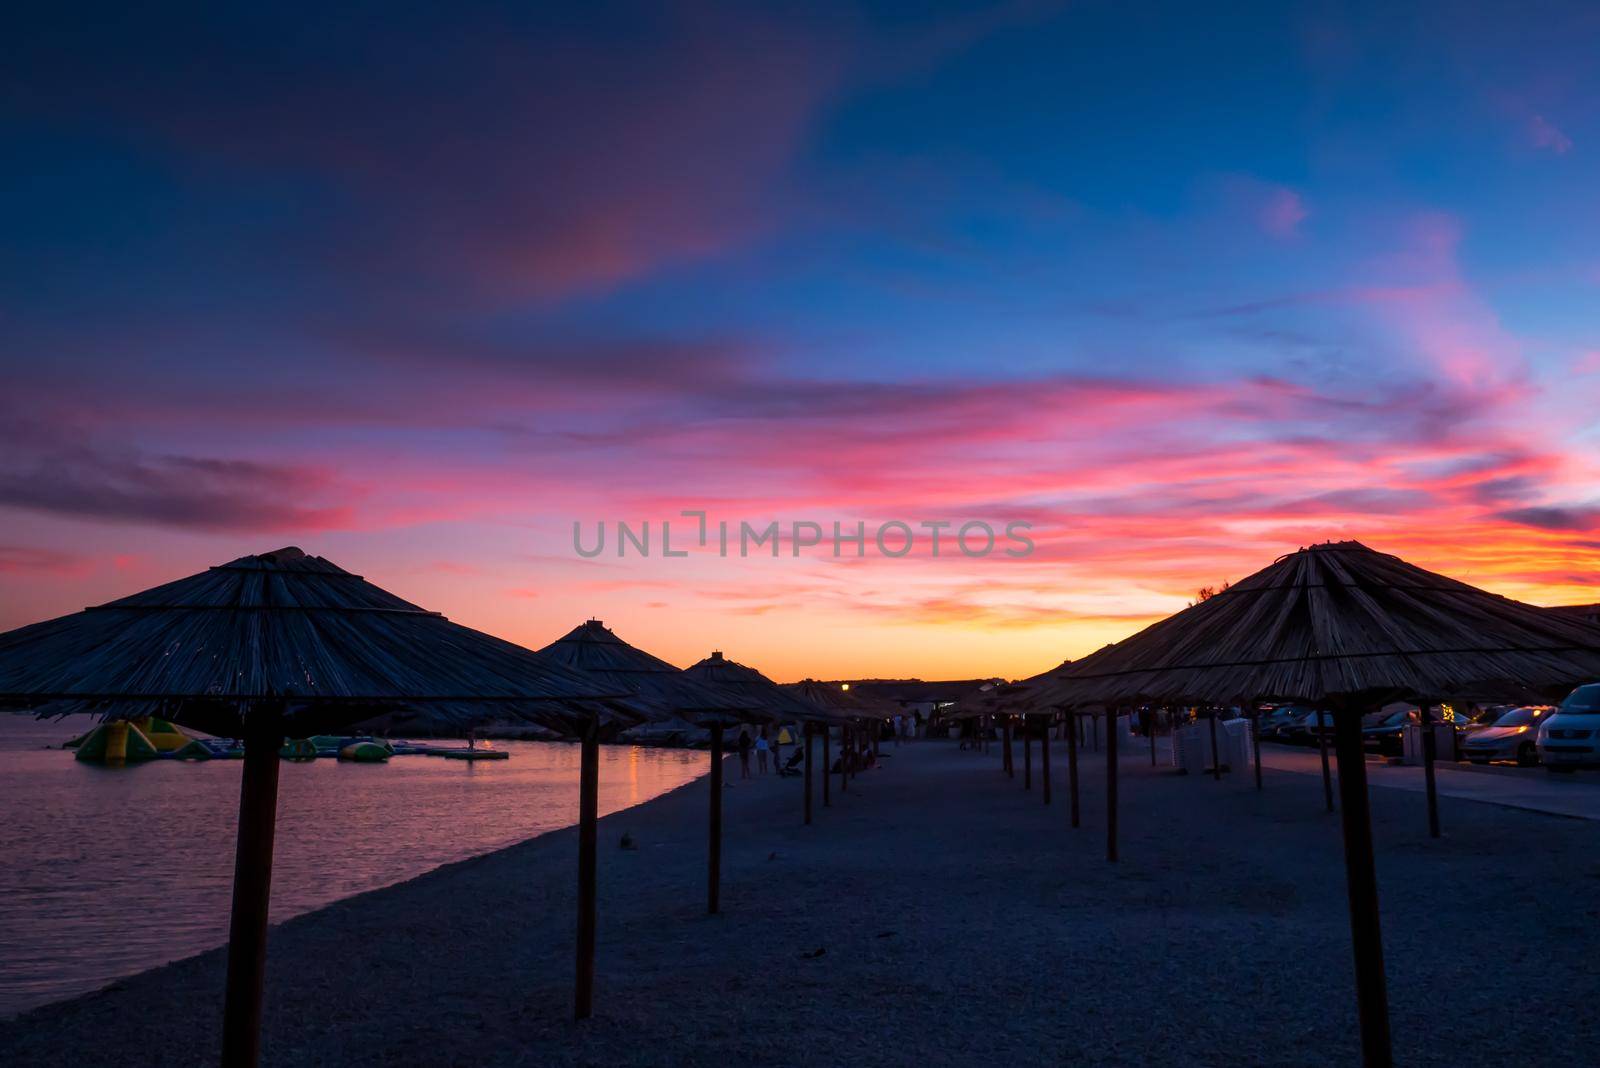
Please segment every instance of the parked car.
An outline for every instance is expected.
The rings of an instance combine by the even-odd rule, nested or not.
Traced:
[[[1539,762],[1536,741],[1541,721],[1553,711],[1547,706],[1516,707],[1502,713],[1491,726],[1474,730],[1461,740],[1461,752],[1471,763],[1486,764],[1496,760],[1513,760],[1521,766],[1531,766]]]
[[[1539,760],[1551,771],[1570,771],[1577,767],[1600,764],[1597,747],[1600,743],[1600,682],[1577,687],[1553,714],[1544,718],[1537,733],[1536,747]]]
[[[1277,739],[1290,744],[1303,745],[1317,745],[1317,740],[1315,732],[1318,719],[1318,712],[1312,709],[1298,708],[1295,713],[1277,730]],[[1330,725],[1332,721],[1332,713],[1326,713],[1325,718]]]
[[[1455,720],[1458,743],[1463,744],[1473,734],[1494,726],[1499,719],[1517,706],[1502,704],[1492,704],[1474,708],[1467,712],[1458,712]]]
[[[1307,710],[1301,706],[1286,705],[1262,712],[1260,716],[1259,728],[1262,739],[1279,741],[1283,740],[1279,734],[1280,730],[1304,714]]]
[[[1390,755],[1399,755],[1403,748],[1403,732],[1407,724],[1418,722],[1418,713],[1416,708],[1397,708],[1370,714],[1363,719],[1363,747]]]

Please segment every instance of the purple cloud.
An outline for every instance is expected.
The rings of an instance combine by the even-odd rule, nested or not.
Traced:
[[[1534,506],[1498,512],[1499,517],[1513,523],[1553,531],[1586,532],[1600,528],[1600,506]]]
[[[1566,133],[1541,115],[1535,114],[1528,120],[1527,133],[1531,144],[1536,148],[1548,150],[1558,155],[1564,155],[1573,148],[1573,141]]]
[[[348,503],[331,503],[341,497],[348,499],[349,487],[338,488],[329,474],[311,466],[180,455],[145,456],[129,448],[107,449],[84,443],[54,440],[46,433],[19,422],[0,435],[0,506],[74,518],[124,521],[202,530],[277,531],[317,531],[348,527],[353,513]]]

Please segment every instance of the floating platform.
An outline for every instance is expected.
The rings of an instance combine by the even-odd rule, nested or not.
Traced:
[[[394,750],[392,746],[382,742],[369,740],[352,742],[338,751],[338,760],[362,763],[376,763],[387,762],[393,754]]]
[[[120,764],[161,759],[206,761],[214,759],[241,759],[244,753],[242,743],[235,739],[188,736],[169,721],[149,718],[106,721],[83,735],[64,744],[65,748],[75,749],[77,760],[95,763]],[[295,762],[307,762],[325,757],[357,762],[380,763],[399,755],[435,756],[466,761],[509,759],[510,753],[481,744],[474,748],[405,741],[392,741],[367,735],[340,736],[320,735],[288,740],[279,749],[280,758]]]

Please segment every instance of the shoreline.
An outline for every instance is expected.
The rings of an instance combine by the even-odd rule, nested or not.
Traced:
[[[798,779],[741,781],[732,761],[725,810],[723,916],[704,916],[705,777],[601,820],[597,1016],[581,1026],[570,1022],[576,830],[566,827],[305,913],[271,930],[264,1063],[678,1063],[831,1061],[836,1053],[875,1063],[943,1063],[1007,1057],[1026,1063],[1352,1063],[1357,1055],[1337,817],[1324,814],[1317,780],[1269,769],[1263,795],[1241,775],[1217,783],[1153,771],[1138,753],[1122,758],[1123,863],[1104,862],[1103,753],[1083,753],[1083,829],[1068,830],[1064,754],[1054,753],[1055,804],[1041,798],[999,772],[998,750],[981,756],[938,740],[885,748],[885,768],[864,774],[803,828]],[[1600,1022],[1581,1018],[1557,1036],[1506,1020],[1499,994],[1510,985],[1561,983],[1585,973],[1591,917],[1542,916],[1524,904],[1574,899],[1591,888],[1600,833],[1594,825],[1441,797],[1450,836],[1429,844],[1415,796],[1396,789],[1373,790],[1390,998],[1409,1023],[1396,1033],[1396,1058],[1408,1064],[1559,1063],[1600,1034]],[[106,1064],[215,1062],[224,951],[219,948],[0,1022],[0,1059],[15,1065],[70,1063],[87,1035],[118,1035]],[[1517,924],[1492,990],[1482,984],[1483,952],[1461,935],[1491,902]],[[1451,1009],[1413,1021],[1403,1007],[1418,990],[1449,991]],[[841,1034],[870,1045],[840,1051]],[[618,848],[625,830],[639,848]]]
[[[233,761],[189,763],[164,759],[116,769],[74,761],[72,752],[43,746],[64,736],[58,726],[34,727],[0,736],[0,790],[5,792],[6,825],[0,837],[17,859],[0,878],[8,896],[0,911],[0,1020],[90,993],[119,980],[220,947],[227,941],[234,858],[234,829],[242,765]],[[510,741],[496,744],[515,756],[488,765],[406,756],[379,767],[325,759],[283,765],[271,918],[276,924],[358,894],[399,884],[441,866],[502,849],[572,825],[578,818],[578,746]],[[601,813],[628,808],[704,775],[709,763],[704,755],[609,746],[602,750]],[[107,836],[109,823],[135,832]]]
[[[521,848],[551,836],[575,832],[577,825],[577,809],[574,803],[571,823],[545,830],[531,836],[458,859],[444,861],[427,870],[410,875],[391,883],[358,891],[273,922],[269,926],[269,956],[271,935],[284,926],[372,895],[382,894],[500,853]],[[15,1013],[0,1015],[0,1034],[7,1025],[21,1022],[30,1015],[63,1008],[83,999],[92,999],[169,968],[179,967],[226,950],[226,935],[215,945],[108,981],[100,987],[27,1008]],[[709,770],[670,790],[601,817],[601,823],[608,819],[651,804],[673,794],[699,786],[703,789]],[[548,743],[559,742],[577,744],[569,739],[512,738],[508,740]],[[633,743],[601,743],[605,746],[625,749],[634,747]]]

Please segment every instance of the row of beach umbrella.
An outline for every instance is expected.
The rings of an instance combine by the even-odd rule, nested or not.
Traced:
[[[450,621],[294,547],[243,558],[82,612],[0,634],[0,707],[54,715],[85,712],[113,719],[155,714],[192,728],[245,741],[229,939],[221,1060],[230,1066],[258,1063],[281,742],[287,737],[339,732],[378,717],[434,732],[468,729],[489,720],[520,719],[581,741],[575,1013],[581,1020],[593,1011],[598,747],[602,740],[640,723],[680,718],[710,730],[712,751],[708,907],[718,911],[723,730],[730,726],[800,722],[806,728],[806,816],[810,820],[811,738],[834,727],[846,732],[883,711],[863,706],[845,710],[816,703],[717,653],[684,671],[627,644],[597,621],[587,622],[538,653]]]
[[[1032,678],[1000,688],[960,711],[1002,726],[1008,771],[1012,719],[1045,723],[1066,716],[1073,828],[1078,826],[1076,741],[1079,716],[1106,716],[1107,859],[1117,861],[1118,710],[1145,707],[1243,708],[1252,717],[1264,702],[1293,702],[1328,711],[1333,723],[1362,1054],[1368,1067],[1393,1064],[1361,717],[1393,701],[1408,701],[1420,708],[1429,832],[1439,836],[1430,707],[1446,701],[1548,701],[1600,676],[1600,629],[1581,617],[1504,598],[1350,541],[1309,546],[1121,642]],[[1261,788],[1259,749],[1255,761],[1256,787]],[[1213,733],[1213,771],[1220,770]]]
[[[812,818],[812,750],[819,738],[824,748],[823,801],[829,803],[828,738],[835,728],[844,742],[896,710],[832,685],[810,681],[784,687],[716,652],[684,671],[627,644],[597,621],[589,621],[538,653],[453,623],[316,557],[292,548],[249,557],[95,608],[0,635],[0,705],[53,714],[88,712],[121,718],[152,714],[245,742],[223,1034],[223,1063],[253,1065],[258,1053],[280,741],[284,737],[336,732],[381,715],[438,732],[509,716],[544,726],[581,742],[575,1014],[582,1019],[593,1009],[598,744],[643,722],[685,721],[709,731],[712,750],[707,909],[719,909],[723,736],[726,729],[800,722],[804,729],[806,823]],[[1360,718],[1396,699],[1428,708],[1451,700],[1545,700],[1600,675],[1600,629],[1583,619],[1497,596],[1350,541],[1310,546],[1121,642],[1022,682],[997,688],[959,714],[991,718],[1005,730],[1008,771],[1012,719],[1038,724],[1066,714],[1073,827],[1078,825],[1076,721],[1083,714],[1106,717],[1107,859],[1117,860],[1117,710],[1145,706],[1254,709],[1269,701],[1308,703],[1332,714],[1363,1056],[1369,1066],[1392,1062]],[[1431,730],[1423,729],[1430,832],[1438,834]],[[1024,727],[1025,776],[1031,779],[1031,739],[1040,732]],[[1040,743],[1048,785],[1048,725]],[[849,761],[841,760],[841,787],[848,783]]]

